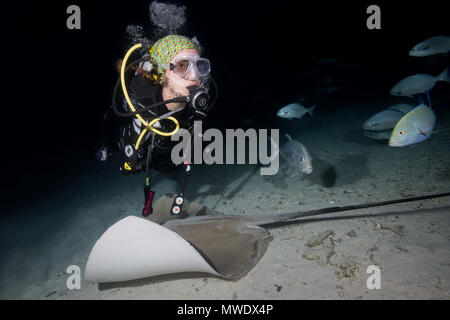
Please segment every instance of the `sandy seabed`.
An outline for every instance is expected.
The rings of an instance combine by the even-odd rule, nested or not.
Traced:
[[[89,253],[96,241],[109,226],[128,215],[140,215],[143,203],[142,186],[144,175],[122,176],[109,165],[94,164],[96,169],[83,172],[66,187],[50,193],[32,208],[23,206],[1,224],[2,238],[1,295],[3,299],[336,299],[448,299],[450,295],[450,197],[331,214],[303,219],[297,223],[270,229],[273,238],[261,260],[240,280],[228,281],[205,274],[182,274],[164,275],[122,283],[90,284],[82,280],[80,290],[67,290],[65,269],[70,265],[79,265],[83,273]],[[411,147],[393,148],[362,135],[361,125],[369,116],[382,109],[351,107],[324,114],[318,106],[315,117],[283,122],[285,132],[304,144],[313,156],[314,172],[303,179],[287,177],[281,172],[273,176],[262,176],[254,165],[219,165],[196,167],[188,181],[187,198],[225,213],[238,215],[280,213],[389,200],[450,191],[450,131],[434,135],[431,139]],[[157,197],[178,189],[175,176],[155,173],[153,179]],[[369,265],[379,266],[381,273],[381,288],[369,290],[367,286]],[[438,127],[450,127],[450,111],[436,108],[438,112]],[[309,241],[320,235],[329,235],[313,247]],[[31,210],[36,213],[23,220],[23,214]]]

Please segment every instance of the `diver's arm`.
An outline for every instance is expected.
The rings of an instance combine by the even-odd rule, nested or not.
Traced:
[[[143,150],[146,148],[140,147],[139,150],[134,149],[141,132],[140,129],[140,123],[138,119],[134,119],[134,120],[120,130],[120,136],[118,144],[119,149],[122,151],[122,158],[121,163],[119,169],[121,173],[126,174],[132,174],[140,172],[144,168],[145,164],[145,160],[146,152]]]
[[[101,146],[97,149],[96,156],[97,160],[103,162],[109,159],[112,155],[112,151],[117,144],[114,140],[114,136],[118,136],[115,133],[117,125],[113,112],[112,107],[109,107],[105,113],[100,123],[100,129],[99,146]]]

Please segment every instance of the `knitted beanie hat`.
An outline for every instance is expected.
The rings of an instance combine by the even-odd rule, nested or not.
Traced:
[[[196,44],[190,39],[184,36],[178,35],[169,35],[156,41],[149,51],[152,59],[153,63],[156,63],[157,67],[158,74],[161,75],[165,72],[167,66],[174,57],[181,51],[185,49],[198,49]]]

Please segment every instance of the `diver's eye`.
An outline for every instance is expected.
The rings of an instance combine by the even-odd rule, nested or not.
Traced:
[[[175,64],[175,68],[176,72],[181,73],[185,73],[187,70],[189,66],[189,61],[185,60],[181,60]]]
[[[400,135],[404,135],[405,133],[404,129],[403,131],[402,129],[399,133]]]

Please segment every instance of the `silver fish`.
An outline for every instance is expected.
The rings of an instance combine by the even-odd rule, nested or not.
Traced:
[[[450,82],[448,72],[448,68],[446,68],[441,74],[436,77],[428,74],[417,74],[406,78],[402,80],[398,83],[390,90],[390,94],[396,96],[407,96],[411,97],[415,95],[415,94],[424,93],[429,90],[434,86],[437,81],[443,81]]]
[[[284,144],[280,149],[280,153],[284,159],[289,163],[289,169],[288,173],[289,177],[293,177],[299,174],[310,174],[313,170],[312,163],[312,159],[310,155],[304,146],[299,142],[294,140],[287,134],[285,134],[289,141]]]
[[[408,112],[412,110],[414,107],[413,105],[405,104],[396,104],[385,110],[377,113],[371,117],[363,124],[362,128],[367,131],[383,131],[387,129],[392,130],[397,122]]]
[[[409,51],[409,55],[416,57],[421,57],[444,53],[448,53],[450,50],[450,36],[446,35],[439,35],[441,36],[436,36],[423,41],[416,45]]]
[[[302,104],[298,103],[293,103],[288,105],[287,105],[282,108],[277,112],[277,116],[283,118],[290,119],[291,121],[294,117],[295,118],[301,119],[305,114],[305,113],[309,113],[312,117],[313,116],[313,112],[317,105],[315,105],[309,108],[305,108]]]

